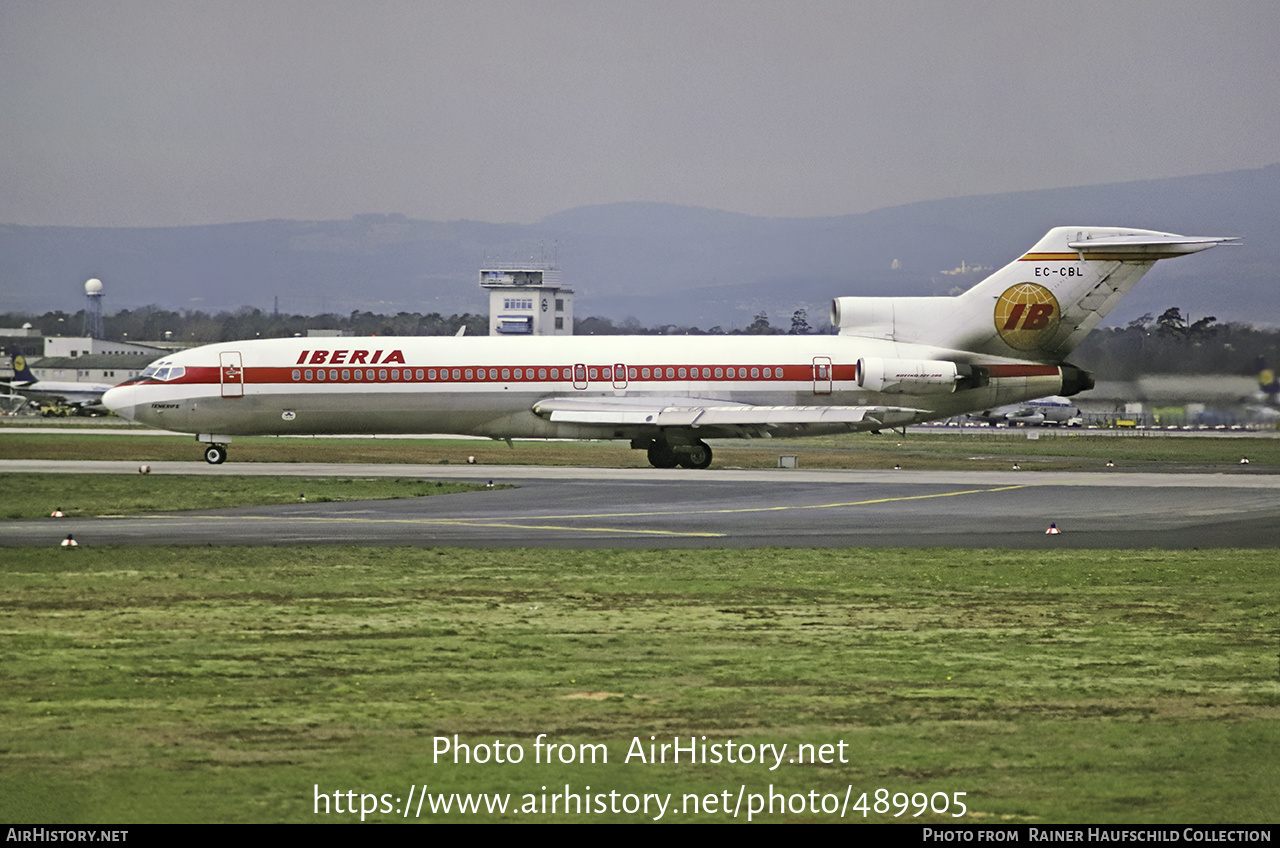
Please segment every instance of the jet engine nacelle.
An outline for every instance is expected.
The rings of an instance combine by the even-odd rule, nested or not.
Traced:
[[[872,358],[860,358],[857,363],[857,382],[861,388],[876,392],[921,394],[926,393],[950,393],[955,391],[959,382],[972,378],[973,367],[961,366],[952,361]]]
[[[885,297],[838,297],[833,299],[830,314],[831,325],[841,331],[868,337],[889,339],[893,338],[895,326],[894,313],[894,302],[897,298]]]
[[[871,297],[847,296],[833,299],[830,316],[831,324],[843,335],[910,342],[923,341],[938,345],[940,339],[937,329],[939,322],[954,315],[958,299],[951,297]]]

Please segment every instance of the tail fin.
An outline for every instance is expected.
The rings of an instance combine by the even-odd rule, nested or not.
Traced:
[[[11,363],[14,374],[12,385],[19,387],[26,387],[37,382],[37,378],[29,369],[22,354],[16,352],[11,354]]]
[[[1264,358],[1258,357],[1255,363],[1255,368],[1258,372],[1259,391],[1268,403],[1274,406],[1280,404],[1280,380],[1277,379],[1276,372],[1268,366]]]
[[[1232,239],[1188,237],[1151,231],[1104,228],[1060,227],[1050,231],[1033,249],[961,296],[978,312],[989,315],[990,325],[965,349],[1050,360],[1065,358],[1158,260],[1202,251]]]
[[[869,328],[874,336],[961,350],[1049,362],[1061,361],[1158,260],[1198,252],[1235,239],[1190,237],[1144,230],[1108,228],[1058,227],[1046,234],[1031,250],[957,298],[839,298],[833,308],[833,323],[844,332],[860,333]],[[862,320],[839,320],[853,308],[862,314]]]

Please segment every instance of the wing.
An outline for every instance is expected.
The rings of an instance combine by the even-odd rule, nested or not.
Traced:
[[[807,424],[826,429],[830,425],[844,425],[850,430],[875,430],[891,428],[913,423],[931,414],[928,410],[885,406],[768,406],[697,397],[641,398],[596,397],[558,397],[539,401],[533,408],[534,413],[553,422],[603,426],[717,428],[740,430],[742,435],[762,435],[770,429],[783,427],[804,429]]]

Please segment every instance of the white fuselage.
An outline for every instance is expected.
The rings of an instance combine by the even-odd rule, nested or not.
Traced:
[[[19,393],[38,403],[47,403],[53,401],[59,401],[74,406],[99,404],[105,392],[112,388],[111,384],[64,381],[50,381],[40,380],[28,384],[10,383],[14,392]]]
[[[1033,424],[1065,424],[1079,416],[1079,409],[1066,398],[1058,397],[1046,397],[986,411],[970,417],[996,423],[1003,422]]]
[[[173,431],[232,436],[258,434],[456,433],[506,438],[634,438],[645,429],[642,425],[559,423],[534,411],[541,400],[604,397],[611,403],[641,402],[678,403],[681,398],[775,407],[885,404],[920,409],[920,421],[1059,392],[1061,379],[1058,367],[846,336],[606,336],[545,338],[390,337],[262,340],[211,345],[166,357],[160,364],[167,379],[143,378],[110,390],[104,402],[125,417]],[[870,392],[858,386],[856,361],[863,357],[931,359],[946,355],[995,368],[988,386],[916,397],[908,393]],[[773,427],[772,435],[848,430],[842,425],[820,428]],[[736,427],[702,435],[751,435]]]

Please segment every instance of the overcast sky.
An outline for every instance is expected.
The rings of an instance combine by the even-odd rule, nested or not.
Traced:
[[[270,219],[340,219],[363,213],[401,213],[419,219],[529,222],[576,205],[654,200],[768,216],[832,216],[934,198],[1228,171],[1280,162],[1280,4],[1272,0],[1012,0],[913,2],[570,0],[407,0],[400,2],[285,0],[117,0],[0,0],[0,223],[133,226],[202,224]]]

